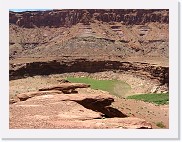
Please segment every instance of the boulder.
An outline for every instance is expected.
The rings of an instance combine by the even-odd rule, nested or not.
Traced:
[[[39,89],[39,91],[43,91],[54,90],[64,91],[69,90],[74,90],[78,88],[86,88],[90,87],[90,85],[82,83],[61,83],[61,84],[54,86],[47,87]]]
[[[37,96],[45,95],[54,94],[62,94],[62,92],[60,91],[54,90],[50,90],[52,91],[41,91],[29,92],[18,94],[10,99],[13,104],[13,100],[17,102],[18,101],[24,101],[30,98]]]
[[[9,104],[12,104],[17,102],[21,100],[16,96],[11,96],[9,100]]]

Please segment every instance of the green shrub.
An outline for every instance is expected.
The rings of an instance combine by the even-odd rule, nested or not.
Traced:
[[[156,125],[157,126],[161,128],[165,128],[166,126],[162,123],[164,122],[157,122]]]

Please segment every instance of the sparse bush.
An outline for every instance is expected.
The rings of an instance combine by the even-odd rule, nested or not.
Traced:
[[[161,128],[165,128],[166,126],[162,123],[164,122],[157,122],[156,125],[157,126]]]

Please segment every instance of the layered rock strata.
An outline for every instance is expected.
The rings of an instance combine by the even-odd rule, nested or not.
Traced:
[[[89,9],[81,10],[71,9],[69,10],[57,10],[47,11],[23,12],[19,13],[11,12],[9,13],[10,19],[10,23],[15,24],[22,27],[31,28],[44,26],[53,27],[59,27],[64,26],[69,27],[78,23],[88,24],[95,21],[108,22],[106,23],[113,22],[122,22],[128,25],[139,24],[143,24],[151,22],[168,23],[169,21],[169,10],[161,9],[147,9],[143,9],[133,10],[135,9],[127,10],[123,9],[119,10],[120,9],[101,10]]]

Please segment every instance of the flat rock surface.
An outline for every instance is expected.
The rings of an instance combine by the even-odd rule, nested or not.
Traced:
[[[118,128],[151,128],[151,124],[142,119],[133,117],[128,117],[117,109],[110,107],[110,106],[114,99],[111,95],[107,94],[103,95],[104,94],[59,94],[55,95],[48,95],[36,96],[25,101],[21,101],[10,105],[10,128],[14,129],[18,128],[29,129],[55,128],[59,129],[66,128],[80,128],[84,129],[85,128],[95,129]]]

